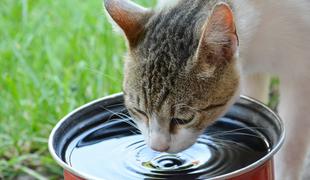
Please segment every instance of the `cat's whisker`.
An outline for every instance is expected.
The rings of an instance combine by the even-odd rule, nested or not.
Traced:
[[[141,135],[138,133],[142,133],[139,131],[128,130],[134,135]]]
[[[261,136],[248,133],[233,133],[228,135],[238,135],[247,136],[254,137],[262,139],[264,139],[264,137],[261,137]],[[221,135],[213,135],[210,137],[219,137],[223,135]]]
[[[83,67],[91,72],[95,73],[97,75],[103,76],[109,79],[111,83],[112,81],[114,84],[118,84],[119,82],[113,77],[106,74],[101,71],[97,70],[89,65],[90,64],[85,64],[87,65]]]
[[[132,120],[133,119],[129,116],[123,113],[120,112],[116,114],[120,115],[124,117]]]
[[[140,131],[140,130],[136,124],[132,121],[128,121],[128,119],[119,119],[119,121],[124,122],[134,127],[138,130]]]
[[[115,106],[110,106],[106,108],[107,107],[101,106],[99,107],[101,108],[111,113],[112,113],[111,116],[116,115],[118,115],[122,112],[120,111],[116,112],[109,109],[110,108],[114,107]]]
[[[137,129],[139,129],[136,124],[133,123],[133,120],[130,116],[123,114],[125,113],[115,112],[109,109],[102,106],[101,107],[101,108],[111,113],[110,118],[109,116],[108,120],[112,120],[110,119],[114,116],[116,116],[120,118],[119,120],[128,124],[136,128]],[[128,121],[131,120],[132,120],[132,121]]]
[[[129,124],[129,121],[132,125],[133,126],[137,128],[136,124],[133,123],[135,122],[134,119],[132,117],[123,113],[119,113],[119,115],[121,115],[125,117],[127,119],[121,119],[128,122]],[[127,120],[132,120],[130,121]],[[122,118],[123,118],[123,117],[122,116]]]
[[[105,108],[111,108],[115,107],[119,108],[119,106],[124,106],[124,103],[115,103],[117,104],[110,105]],[[125,110],[127,108],[124,107],[121,111]]]
[[[214,143],[218,146],[222,146],[226,148],[228,147],[233,148],[238,148],[244,150],[244,149],[248,149],[248,147],[244,144],[234,141],[226,139],[219,138],[209,137],[205,139],[212,141]]]
[[[243,127],[245,128],[240,128],[232,130],[226,131],[216,132],[212,133],[208,133],[206,134],[210,136],[219,134],[220,135],[225,135],[229,133],[236,132],[244,130],[259,129],[263,130],[268,128],[260,127]]]
[[[126,108],[124,108],[120,110],[117,114],[119,114],[131,120],[134,120],[131,116],[124,113],[123,112],[128,109]]]

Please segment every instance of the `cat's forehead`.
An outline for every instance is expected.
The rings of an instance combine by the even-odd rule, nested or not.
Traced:
[[[188,3],[183,3],[171,9],[167,10],[163,10],[153,15],[148,22],[145,27],[145,31],[142,36],[139,44],[137,48],[142,56],[147,60],[160,59],[167,61],[172,61],[181,65],[185,63],[188,59],[194,55],[199,43],[200,35],[199,31],[201,28],[203,23],[207,18],[205,14],[201,13],[201,9],[205,6],[200,6],[198,2],[188,7]]]

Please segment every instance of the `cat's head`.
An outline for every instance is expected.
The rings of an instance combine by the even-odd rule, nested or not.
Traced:
[[[123,86],[125,102],[127,108],[144,136],[146,142],[153,150],[175,153],[190,147],[207,126],[213,122],[227,110],[239,93],[239,76],[237,64],[238,39],[232,12],[229,6],[223,3],[217,4],[205,13],[199,5],[190,6],[186,3],[170,9],[157,12],[139,6],[127,0],[105,0],[105,6],[108,13],[124,32],[128,41],[129,52],[125,62],[125,70]]]

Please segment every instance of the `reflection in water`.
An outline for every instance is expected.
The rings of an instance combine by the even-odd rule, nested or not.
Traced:
[[[238,121],[222,118],[206,130],[192,147],[180,153],[176,154],[158,153],[148,148],[144,142],[142,137],[135,128],[120,120],[114,119],[102,125],[88,131],[83,132],[80,136],[75,138],[68,146],[65,153],[65,159],[68,164],[78,170],[98,178],[111,179],[150,179],[154,178],[161,179],[169,178],[176,179],[182,177],[182,179],[199,179],[208,178],[229,173],[244,167],[258,160],[269,152],[269,146],[265,137],[261,134],[257,128],[252,128]]]

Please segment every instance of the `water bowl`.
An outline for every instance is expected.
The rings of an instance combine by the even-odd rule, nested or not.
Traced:
[[[284,130],[281,120],[274,112],[264,105],[248,97],[241,97],[230,109],[225,116],[219,119],[212,125],[206,129],[193,146],[186,150],[177,154],[160,153],[152,150],[146,145],[141,134],[134,126],[126,109],[123,104],[123,94],[117,94],[94,101],[79,108],[69,114],[60,121],[53,130],[49,139],[49,151],[58,164],[64,168],[64,179],[69,180],[100,179],[107,180],[165,179],[201,179],[250,180],[274,180],[273,156],[280,148],[284,139]]]

